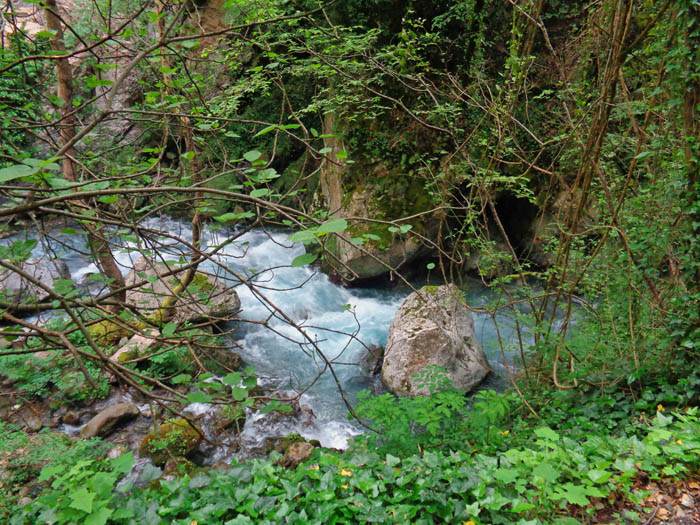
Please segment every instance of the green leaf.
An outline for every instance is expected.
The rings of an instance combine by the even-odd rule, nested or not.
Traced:
[[[518,477],[518,472],[514,469],[500,468],[492,475],[497,479],[507,484],[513,483]]]
[[[586,473],[590,479],[595,483],[603,483],[611,477],[612,473],[603,470],[593,469]]]
[[[256,198],[264,197],[270,193],[270,190],[266,188],[260,188],[254,190],[250,192],[250,196]]]
[[[557,494],[568,501],[569,503],[579,505],[588,505],[589,501],[586,495],[585,487],[575,485],[572,483],[567,483],[562,487],[556,489]]]
[[[172,336],[175,332],[177,327],[177,323],[166,323],[168,324],[164,325],[161,332],[164,337],[168,337]]]
[[[211,396],[202,391],[195,391],[187,394],[186,398],[188,402],[193,403],[210,403],[212,400]]]
[[[253,150],[246,152],[243,156],[244,159],[251,163],[255,162],[257,160],[262,156],[261,152],[260,152],[256,150]]]
[[[539,463],[533,470],[533,474],[542,478],[546,481],[550,483],[555,482],[560,475],[560,471],[559,471],[553,467],[548,463]]]
[[[311,253],[306,253],[296,257],[291,264],[292,267],[299,267],[307,265],[312,263],[318,258],[317,254]]]
[[[7,168],[0,169],[0,183],[8,182],[15,179],[32,175],[40,171],[36,168],[21,164],[5,167]]]
[[[535,429],[534,433],[541,439],[553,441],[558,441],[561,437],[554,431],[548,427],[542,427]]]
[[[111,460],[111,465],[114,472],[127,474],[126,473],[130,472],[134,461],[133,453],[134,452],[130,451],[125,453],[118,457]]]
[[[83,511],[87,513],[91,513],[93,506],[93,501],[95,497],[95,493],[91,492],[84,488],[83,488],[69,494],[71,501],[72,502],[68,505],[72,508]]]
[[[230,373],[223,377],[222,380],[223,383],[229,386],[236,386],[240,383],[242,378],[242,374],[237,372],[233,373]]]
[[[348,222],[344,219],[336,219],[322,224],[317,228],[316,235],[322,235],[328,233],[337,233],[345,231],[348,227]]]
[[[324,155],[330,153],[332,150],[333,149],[329,147],[325,147],[319,150],[320,155],[321,154]]]
[[[295,233],[288,238],[289,241],[294,242],[301,242],[306,243],[313,242],[317,241],[316,236],[316,229],[311,229],[309,230],[303,230]]]
[[[233,398],[237,401],[241,401],[248,397],[248,390],[245,388],[239,387],[237,386],[232,389],[232,394]]]
[[[107,507],[102,507],[91,514],[85,518],[84,525],[105,525],[112,514],[113,514],[114,510]]]
[[[433,262],[429,263],[426,266],[427,269],[430,270],[434,269],[436,267],[435,263],[431,263]]]
[[[386,454],[386,464],[390,467],[394,467],[400,463],[401,459],[390,454]]]
[[[278,127],[275,125],[270,125],[263,129],[252,137],[255,138],[268,133],[276,129]]]
[[[254,213],[251,211],[245,211],[247,212],[235,213],[226,213],[222,215],[214,217],[213,218],[217,221],[222,223],[234,220],[238,220],[250,218],[254,217]]]

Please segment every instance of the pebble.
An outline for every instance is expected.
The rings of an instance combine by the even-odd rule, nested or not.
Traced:
[[[693,508],[695,505],[694,498],[690,495],[686,493],[684,493],[681,497],[680,501],[682,506],[689,508]]]

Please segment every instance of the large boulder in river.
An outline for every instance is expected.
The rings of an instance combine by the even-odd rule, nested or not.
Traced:
[[[488,373],[490,369],[485,355],[475,335],[473,318],[465,303],[464,298],[456,286],[451,284],[442,286],[427,286],[409,296],[401,305],[390,327],[382,367],[382,380],[389,391],[400,396],[426,395],[430,393],[427,387],[419,385],[419,381],[413,376],[428,367],[436,365],[445,369],[453,387],[466,392],[475,387]]]
[[[7,300],[19,302],[30,301],[43,301],[50,296],[49,292],[17,273],[6,269],[0,273],[0,295],[4,294]],[[43,257],[39,258],[30,258],[24,261],[20,267],[27,275],[52,290],[55,280],[70,279],[70,273],[67,264],[62,260]]]
[[[200,319],[225,319],[237,313],[240,309],[240,301],[235,291],[213,275],[198,271],[188,289],[180,294],[175,309],[174,322],[192,321]],[[142,257],[135,262],[125,281],[127,286],[146,281],[142,286],[127,291],[127,303],[133,306],[144,316],[156,314],[166,298],[171,297],[185,274],[184,270],[177,271],[177,265],[158,262]]]

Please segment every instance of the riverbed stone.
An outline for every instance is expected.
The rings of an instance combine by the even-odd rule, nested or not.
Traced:
[[[291,469],[295,469],[300,464],[310,459],[314,450],[314,446],[310,443],[304,441],[302,442],[297,442],[292,444],[287,448],[283,457],[277,462],[280,466]]]
[[[130,403],[119,403],[107,407],[91,419],[83,428],[80,433],[80,437],[86,439],[98,436],[104,437],[114,430],[117,426],[137,417],[140,415],[139,409],[134,405]]]
[[[24,277],[10,270],[6,269],[0,273],[0,296],[4,295],[7,300],[16,302],[33,301],[43,301],[50,296],[48,291],[34,284]],[[52,290],[55,280],[70,279],[70,272],[66,263],[59,259],[50,259],[45,256],[38,258],[29,258],[20,265],[21,270],[34,279]]]
[[[150,458],[158,467],[164,465],[170,458],[185,457],[193,453],[199,446],[202,436],[202,431],[183,418],[175,418],[167,421],[151,429],[142,441],[139,450],[139,455]]]
[[[465,303],[463,296],[456,286],[450,284],[442,286],[427,286],[409,296],[399,308],[390,326],[381,373],[382,381],[388,390],[398,396],[429,395],[429,391],[414,375],[433,365],[444,368],[454,388],[466,392],[474,388],[488,373],[490,369],[485,355],[475,335],[473,318]]]
[[[234,289],[226,285],[217,277],[200,271],[196,273],[190,288],[197,287],[197,292],[186,291],[181,295],[176,304],[174,316],[172,320],[176,322],[193,321],[201,319],[226,319],[240,311],[240,301]],[[180,283],[178,279],[184,277],[186,271],[182,270],[172,275],[162,276],[178,268],[176,264],[167,264],[142,257],[137,260],[125,279],[127,287],[146,280],[142,286],[127,291],[126,301],[143,315],[148,317],[157,314],[166,298],[170,297]]]
[[[147,329],[142,333],[135,334],[110,357],[111,361],[121,364],[138,357],[158,342],[157,339],[162,333],[156,329]]]

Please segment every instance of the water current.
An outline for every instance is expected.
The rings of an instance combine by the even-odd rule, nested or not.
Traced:
[[[301,335],[279,312],[283,312],[314,341],[327,359],[337,362],[334,370],[348,400],[353,402],[357,393],[372,386],[372,378],[357,365],[366,353],[367,346],[384,346],[390,324],[400,304],[411,291],[407,285],[377,288],[345,288],[334,283],[314,266],[290,267],[294,258],[304,253],[304,245],[289,243],[289,232],[256,229],[243,234],[230,243],[223,242],[235,234],[235,230],[223,228],[204,232],[203,242],[209,249],[218,248],[214,260],[202,263],[202,268],[234,283],[242,305],[241,318],[257,323],[236,322],[231,344],[247,364],[253,366],[263,385],[286,390],[306,390],[299,403],[312,408],[314,419],[306,424],[290,420],[278,421],[258,415],[250,414],[242,436],[244,442],[251,446],[270,434],[282,435],[287,432],[295,431],[328,447],[345,448],[349,439],[361,432],[361,427],[347,417],[348,411],[339,393],[335,380],[311,345],[305,344]],[[169,260],[188,254],[188,249],[178,238],[187,242],[191,239],[188,223],[168,217],[146,220],[141,226],[172,236],[165,238],[155,235],[151,239],[126,241],[116,255],[123,272],[127,273],[145,248]],[[78,228],[57,227],[35,247],[32,256],[39,257],[46,254],[63,259],[68,265],[73,281],[80,283],[97,270],[85,250],[85,237]],[[488,315],[476,313],[475,318],[476,332],[495,371],[503,373],[502,356],[497,340],[496,326]],[[464,287],[469,305],[479,306],[492,299],[489,291],[477,281],[471,281]],[[507,342],[512,336],[512,323],[503,318],[499,323],[500,337]],[[217,264],[224,265],[255,285],[254,290],[227,274]],[[194,413],[207,412],[209,406],[196,404],[188,407]],[[24,232],[23,236],[37,237],[36,233]],[[491,379],[491,385],[497,385],[499,379]],[[5,242],[21,238],[17,234]]]

